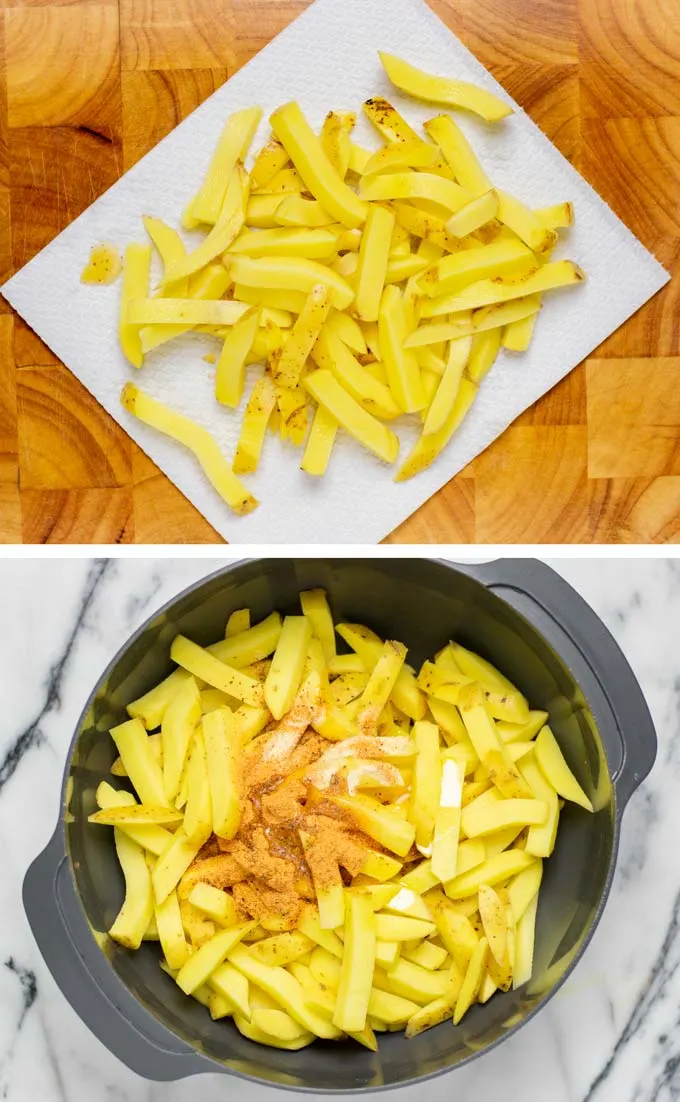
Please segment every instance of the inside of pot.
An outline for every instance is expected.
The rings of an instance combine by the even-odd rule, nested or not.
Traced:
[[[597,809],[592,815],[569,803],[562,812],[556,850],[545,866],[539,901],[533,978],[520,990],[494,994],[487,1004],[474,1006],[457,1028],[448,1022],[406,1041],[402,1033],[381,1033],[377,1054],[349,1042],[318,1042],[296,1053],[250,1043],[228,1019],[213,1022],[205,1008],[186,997],[159,967],[159,944],[147,941],[134,953],[105,938],[100,939],[114,971],[142,1005],[180,1038],[232,1070],[266,1081],[299,1089],[342,1090],[402,1084],[452,1066],[492,1045],[539,1008],[581,949],[601,905],[610,872],[614,837],[613,801],[602,738],[583,691],[564,661],[524,618],[470,576],[429,560],[266,560],[233,567],[177,599],[123,649],[91,701],[75,743],[70,768],[67,841],[77,892],[93,931],[104,934],[114,920],[125,892],[110,828],[87,823],[99,781],[113,779],[119,788],[126,782],[108,773],[116,752],[107,730],[127,717],[124,707],[172,671],[169,647],[177,632],[205,645],[221,637],[230,612],[249,606],[254,623],[277,608],[282,614],[299,611],[299,590],[325,587],[335,614],[346,620],[364,622],[383,637],[402,640],[409,648],[408,661],[417,666],[453,638],[490,660],[518,686],[534,708],[545,709],[567,761]],[[144,1032],[144,1014],[140,1008],[139,1029]]]

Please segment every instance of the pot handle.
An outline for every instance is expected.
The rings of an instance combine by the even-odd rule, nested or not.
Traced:
[[[539,628],[549,641],[554,638],[557,649],[562,649],[565,635],[597,677],[601,690],[612,713],[618,732],[620,744],[620,759],[612,777],[621,811],[652,768],[657,754],[657,738],[652,718],[637,678],[614,638],[587,602],[555,571],[538,559],[499,559],[483,564],[462,564],[459,568],[480,581],[528,619],[536,619],[536,605],[541,611]],[[623,729],[633,732],[633,739],[623,739]]]
[[[57,984],[78,1015],[101,1042],[130,1069],[143,1077],[159,1081],[169,1081],[218,1068],[179,1040],[156,1020],[127,990],[116,975],[96,941],[75,892],[65,848],[63,823],[60,822],[50,842],[29,867],[23,882],[23,902],[28,921],[38,946]],[[144,1028],[137,1026],[141,1016]]]

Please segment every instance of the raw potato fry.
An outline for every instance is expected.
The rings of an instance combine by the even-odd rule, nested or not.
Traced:
[[[357,716],[361,730],[367,732],[377,727],[378,719],[388,701],[405,661],[407,651],[403,644],[395,641],[387,641],[384,645],[382,652],[370,675],[358,701]]]
[[[126,358],[134,367],[141,368],[143,360],[143,349],[138,327],[129,321],[129,306],[132,301],[142,298],[148,293],[151,259],[151,246],[132,243],[126,247],[123,269],[119,329],[119,336],[121,347]]]
[[[336,379],[365,410],[375,416],[384,419],[394,419],[399,415],[400,410],[388,388],[368,374],[345,344],[332,332],[323,329],[314,347],[312,356],[319,368],[329,370]]]
[[[172,833],[161,826],[155,825],[129,825],[117,827],[120,831],[128,836],[145,850],[157,856],[163,852],[172,839]],[[96,792],[96,803],[102,809],[129,806],[135,804],[135,797],[127,791],[114,789],[108,782],[101,782],[98,786]]]
[[[254,191],[267,185],[289,162],[288,155],[282,145],[275,139],[269,139],[258,153],[253,164],[250,174],[251,185]]]
[[[221,708],[204,716],[202,726],[205,742],[212,815],[212,829],[219,838],[231,839],[237,832],[241,818],[241,804],[238,760],[241,746],[237,732],[234,714],[228,708]]]
[[[426,200],[435,204],[451,214],[461,209],[469,200],[468,193],[452,181],[430,173],[416,172],[404,172],[362,177],[359,188],[359,193],[363,200],[379,201],[407,199],[412,200]]]
[[[456,1004],[453,1016],[454,1025],[458,1024],[478,995],[483,978],[488,950],[488,944],[486,938],[482,938],[473,952]]]
[[[245,410],[233,465],[234,474],[243,474],[252,473],[257,470],[265,439],[267,427],[276,405],[276,387],[269,376],[264,375],[255,382]]]
[[[344,182],[329,160],[319,140],[313,132],[298,105],[292,102],[280,108],[269,117],[273,132],[284,147],[309,191],[335,219],[349,228],[357,227],[365,221],[367,211],[365,205]]]
[[[479,162],[472,148],[462,131],[450,116],[440,115],[424,123],[424,128],[433,141],[438,145],[452,170],[456,181],[473,197],[478,198],[491,192],[492,184]]]
[[[310,228],[321,228],[332,225],[335,221],[334,216],[328,213],[317,200],[306,199],[296,195],[289,195],[279,202],[275,212],[275,224],[282,226],[300,226]]]
[[[433,76],[418,69],[393,55],[379,51],[379,55],[388,77],[398,89],[417,99],[462,108],[478,114],[488,122],[496,122],[511,114],[513,109],[507,104],[491,93],[475,85],[442,77]]]
[[[229,926],[238,924],[240,912],[232,897],[226,892],[204,882],[198,882],[191,890],[189,896],[189,903],[221,925]]]
[[[359,250],[359,262],[354,282],[355,290],[354,310],[361,321],[374,322],[378,320],[382,292],[384,286],[395,222],[393,213],[383,207],[375,205],[369,208]]]
[[[313,286],[307,296],[304,306],[289,335],[286,340],[275,368],[276,381],[281,385],[294,388],[298,383],[306,360],[328,316],[330,308],[329,292],[327,287],[321,283]]]
[[[185,670],[176,670],[147,693],[128,704],[126,709],[130,718],[140,718],[147,730],[153,730],[161,725],[165,712],[171,701],[178,691],[180,687],[190,676]]]
[[[194,733],[187,769],[187,799],[184,811],[183,829],[191,842],[205,843],[211,835],[212,817],[211,795],[205,744],[202,728],[198,727]]]
[[[279,171],[272,179],[269,184],[261,189],[261,194],[273,194],[281,196],[288,194],[300,194],[304,187],[303,182],[297,172],[291,165]]]
[[[210,987],[233,1005],[234,1009],[246,1018],[250,1018],[249,982],[231,963],[225,962],[212,973],[208,982]]]
[[[506,911],[497,892],[487,885],[482,885],[479,890],[479,909],[483,930],[488,942],[489,949],[499,966],[503,965],[506,954],[507,924]]]
[[[227,186],[226,194],[214,227],[208,235],[193,252],[180,258],[166,269],[163,279],[163,285],[174,284],[195,274],[232,245],[243,227],[248,203],[248,179],[244,167],[239,164],[235,168]]]
[[[232,114],[227,121],[213,156],[205,178],[197,194],[187,208],[183,217],[185,228],[191,229],[198,223],[203,222],[213,225],[217,222],[231,176],[239,160],[243,160],[250,146],[262,114],[261,108],[253,107]]]
[[[201,717],[201,698],[195,678],[189,675],[176,692],[169,703],[162,720],[161,733],[163,756],[163,781],[166,798],[169,804],[173,803],[178,793],[180,781],[185,764],[193,730]]]
[[[497,191],[498,203],[497,216],[500,222],[507,226],[534,252],[540,254],[552,249],[557,241],[557,235],[555,231],[547,228],[538,216],[518,200],[502,191]]]
[[[337,247],[337,238],[331,231],[321,228],[274,228],[241,234],[229,247],[229,254],[245,254],[252,257],[281,256],[298,256],[310,259],[321,259],[334,257]]]
[[[427,434],[423,433],[395,476],[395,481],[403,481],[414,476],[431,465],[446,445],[466,415],[477,393],[477,386],[473,381],[463,377],[450,413],[442,426],[437,432]]]
[[[282,629],[271,666],[265,682],[264,695],[268,707],[275,719],[281,719],[284,714],[289,711],[300,686],[311,635],[311,625],[305,616],[288,616],[284,619]]]
[[[145,216],[142,220],[146,230],[162,260],[164,271],[164,283],[167,278],[168,271],[186,256],[186,248],[178,232],[161,219]],[[178,280],[170,286],[166,284],[164,291],[172,292],[172,297],[186,297],[188,292],[188,278]]]
[[[116,806],[101,810],[89,816],[87,821],[102,825],[121,826],[148,825],[157,824],[164,825],[177,823],[182,820],[182,814],[173,808],[157,807],[135,804]]]
[[[352,113],[338,113],[331,111],[325,118],[321,133],[321,142],[322,148],[331,164],[343,181],[349,168],[351,140],[350,135],[356,123],[356,115]]]
[[[170,654],[172,659],[196,677],[253,707],[260,707],[264,702],[264,692],[262,686],[254,679],[227,664],[220,656],[229,650],[228,645],[230,641],[226,640],[215,647],[212,653],[183,636],[178,634],[173,641]]]
[[[128,776],[143,804],[161,807],[167,806],[162,771],[159,763],[150,747],[145,728],[139,719],[132,719],[111,729],[110,734],[115,743],[124,765]]]
[[[249,313],[248,307],[233,301],[206,299],[139,298],[128,303],[127,313],[130,323],[139,326],[153,326],[157,325],[183,327],[183,331],[198,325],[221,326],[233,326],[245,315]]]
[[[387,463],[393,463],[399,451],[399,438],[358,403],[327,368],[313,372],[304,379],[304,387],[338,424],[380,459]]]
[[[524,913],[532,900],[538,893],[542,878],[543,862],[538,859],[512,879],[508,886],[508,894],[514,923],[517,926]]]
[[[446,296],[454,296],[469,285],[488,277],[513,277],[536,268],[536,262],[531,251],[520,240],[509,240],[480,245],[445,256],[437,264],[420,282],[423,289],[429,296],[442,299]],[[447,301],[443,312],[450,313],[454,310]]]
[[[403,299],[397,288],[392,285],[385,288],[381,299],[378,320],[378,336],[380,356],[385,366],[390,388],[401,409],[406,413],[415,412],[423,408],[425,401],[421,373],[415,356],[404,347],[407,330]]]
[[[371,991],[375,955],[376,929],[376,919],[369,900],[363,896],[346,893],[345,934],[344,950],[333,1022],[340,1030],[357,1032],[365,1028]]]
[[[335,633],[332,615],[325,590],[321,589],[307,590],[300,593],[300,602],[303,614],[310,623],[313,636],[320,641],[326,662],[330,664],[336,657]]]
[[[417,844],[426,847],[431,844],[440,800],[441,786],[441,760],[439,754],[439,731],[436,725],[425,721],[418,721],[414,727],[414,735],[418,752],[414,771],[409,816],[415,826]]]
[[[593,812],[593,805],[570,770],[551,730],[548,726],[544,726],[538,735],[535,746],[535,755],[538,766],[547,780],[560,796],[578,804],[589,811]]]
[[[131,383],[127,383],[121,393],[121,404],[131,413],[148,425],[173,438],[193,452],[215,490],[238,514],[245,515],[257,507],[258,502],[242,484],[227,463],[216,442],[207,430],[142,392]]]
[[[459,838],[461,819],[461,803],[465,769],[456,762],[450,759],[441,762],[441,791],[438,809],[435,816],[431,863],[433,875],[441,882],[449,881],[455,877],[457,871]]]
[[[460,899],[476,894],[482,884],[493,886],[504,881],[517,874],[533,862],[533,857],[522,850],[516,849],[510,849],[487,860],[482,864],[467,872],[457,876],[447,884],[447,892],[451,898]]]
[[[245,366],[246,358],[251,349],[259,323],[260,313],[259,308],[253,306],[238,320],[224,340],[216,370],[215,395],[218,401],[224,405],[235,408],[240,404],[243,392]]]
[[[250,922],[241,924],[230,929],[222,930],[217,933],[194,953],[190,957],[186,963],[180,970],[176,977],[176,983],[187,994],[191,994],[200,986],[207,982],[216,969],[220,966],[245,934],[254,927],[254,923]]]
[[[188,295],[189,299],[198,301],[219,300],[229,287],[229,276],[222,264],[210,264],[189,281]],[[139,332],[142,348],[144,354],[174,338],[178,337],[194,328],[192,323],[186,322],[175,324],[162,322],[143,326]],[[239,313],[232,305],[232,319],[236,320]],[[167,308],[158,306],[156,310],[167,313]],[[161,295],[157,301],[165,300],[169,296]]]
[[[428,144],[420,139],[413,141],[397,142],[385,145],[368,159],[362,169],[361,174],[366,176],[387,171],[391,169],[418,168],[424,169],[432,166],[438,158],[438,152],[436,146]]]
[[[493,775],[493,782],[506,798],[522,798],[532,796],[531,791],[524,781],[510,756],[504,743],[499,739],[495,729],[495,725],[488,712],[483,691],[478,683],[463,685],[458,702],[458,706],[471,742],[480,761]]]
[[[436,973],[418,966],[404,959],[400,959],[394,969],[388,974],[382,974],[377,968],[374,975],[374,986],[410,1000],[418,1005],[423,1005],[432,999],[442,996],[446,992],[448,985],[448,977],[444,972]]]
[[[447,231],[458,238],[464,238],[489,222],[497,215],[499,204],[498,196],[495,191],[491,190],[471,200],[450,218],[446,224]]]
[[[116,852],[125,880],[125,897],[121,908],[113,924],[108,931],[110,937],[129,949],[138,949],[151,920],[154,908],[151,877],[144,850],[126,834],[115,827],[114,836]]]
[[[542,801],[548,810],[544,823],[533,825],[528,832],[526,843],[526,852],[540,858],[549,857],[553,851],[557,834],[559,815],[559,803],[556,791],[553,787],[545,778],[538,764],[535,751],[523,760],[521,766],[522,775],[531,788],[538,801]]]
[[[380,941],[409,941],[429,937],[437,931],[434,923],[424,921],[420,919],[403,916],[376,914],[376,934]]]
[[[348,308],[354,297],[354,292],[349,284],[331,269],[316,261],[298,257],[267,257],[256,259],[245,256],[235,256],[230,260],[229,271],[234,282],[256,288],[295,290],[308,294],[315,285],[321,284],[327,287],[333,304],[340,309]]]
[[[163,902],[155,905],[154,914],[159,937],[165,958],[170,968],[174,970],[180,970],[186,962],[189,951],[184,932],[179,903],[176,891],[171,891]]]
[[[331,1025],[325,1018],[309,1009],[305,1001],[303,989],[294,976],[281,967],[264,965],[254,959],[242,945],[229,952],[229,961],[252,983],[261,988],[297,1021],[313,1034],[326,1039],[336,1039],[339,1035],[339,1031]]]
[[[355,796],[353,797],[331,797],[331,801],[350,813],[359,828],[376,841],[399,856],[405,857],[415,839],[415,828],[368,796]]]
[[[447,305],[448,312],[472,309],[520,298],[537,293],[578,284],[585,279],[585,273],[570,260],[562,260],[548,263],[531,273],[514,282],[505,284],[491,279],[481,280],[471,285],[449,299]]]
[[[449,351],[445,369],[438,383],[436,392],[430,404],[423,426],[423,435],[427,436],[442,431],[450,416],[459,391],[462,377],[471,355],[473,345],[471,337],[460,337],[449,342]]]
[[[517,924],[515,938],[513,979],[512,984],[515,989],[528,982],[532,975],[535,931],[535,926],[538,903],[538,894],[537,892],[527,906],[522,916]]]

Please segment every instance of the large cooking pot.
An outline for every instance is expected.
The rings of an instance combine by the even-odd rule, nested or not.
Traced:
[[[545,1005],[578,961],[593,933],[607,899],[614,870],[622,814],[631,795],[652,767],[657,749],[654,728],[639,685],[614,639],[588,605],[553,571],[538,561],[512,560],[456,567],[432,560],[298,560],[272,559],[232,564],[187,589],[148,620],[120,650],[93,689],[74,734],[64,775],[62,813],[50,843],[29,869],[24,882],[24,905],[36,940],[61,990],[95,1035],[133,1071],[155,1080],[172,1080],[201,1072],[220,1071],[299,1091],[342,1092],[404,1085],[444,1072],[490,1049],[515,1031]],[[170,673],[169,644],[180,631],[204,645],[221,637],[227,617],[236,608],[249,607],[255,621],[275,610],[298,611],[299,590],[324,586],[337,618],[365,622],[382,635],[407,642],[410,662],[417,666],[453,637],[489,659],[514,681],[533,706],[550,712],[550,724],[573,771],[596,805],[593,816],[571,804],[563,809],[556,851],[546,864],[539,902],[534,969],[531,981],[519,990],[495,994],[486,1005],[475,1005],[457,1028],[448,1022],[407,1041],[401,1033],[381,1033],[377,1054],[353,1043],[318,1042],[296,1053],[252,1044],[228,1020],[212,1021],[206,1009],[184,995],[159,967],[159,945],[147,941],[138,952],[128,952],[105,935],[121,904],[124,889],[110,828],[89,824],[98,783],[106,777],[116,752],[107,730],[125,718],[125,705]]]

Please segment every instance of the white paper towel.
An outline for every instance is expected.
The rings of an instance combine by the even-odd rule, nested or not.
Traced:
[[[359,107],[369,95],[387,95],[415,126],[439,110],[401,97],[385,77],[376,50],[392,52],[425,69],[473,81],[510,100],[496,81],[420,0],[319,0],[211,97],[2,288],[3,294],[59,357],[227,540],[246,543],[377,543],[494,440],[522,412],[563,377],[668,281],[670,277],[520,109],[500,126],[490,127],[463,112],[456,115],[494,183],[536,207],[566,200],[574,202],[577,222],[555,254],[572,258],[587,271],[587,284],[548,295],[529,352],[519,357],[502,352],[459,433],[429,471],[403,484],[393,483],[394,469],[389,469],[344,435],[339,433],[326,477],[315,480],[299,471],[300,452],[268,435],[260,471],[245,480],[262,504],[251,516],[235,517],[210,486],[192,456],[121,409],[118,394],[130,377],[155,397],[184,412],[213,433],[228,457],[234,454],[241,416],[225,410],[214,400],[214,370],[201,359],[205,351],[219,351],[213,339],[190,334],[155,351],[138,374],[124,360],[117,341],[119,284],[102,288],[81,285],[79,277],[93,243],[109,240],[122,246],[145,237],[140,216],[153,213],[178,226],[179,213],[197,189],[228,113],[258,103],[265,111],[254,145],[258,148],[268,133],[268,114],[283,102],[296,98],[314,126],[320,126],[328,109],[357,110],[356,140],[377,148],[376,138]],[[403,457],[418,433],[416,421],[399,428]]]

